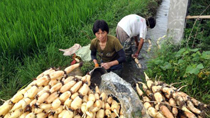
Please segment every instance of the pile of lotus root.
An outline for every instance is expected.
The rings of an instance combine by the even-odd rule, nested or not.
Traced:
[[[194,98],[189,96],[185,93],[180,91],[181,87],[178,89],[172,86],[160,81],[152,81],[144,72],[146,81],[145,83],[141,82],[136,83],[136,90],[141,99],[144,106],[147,110],[148,114],[152,117],[157,118],[200,118],[207,117],[206,114],[206,109],[209,109],[209,105],[204,104],[200,102]]]
[[[118,117],[123,118],[123,111],[120,104],[117,99],[114,99],[114,97],[110,96],[103,92],[99,90],[98,86],[95,86],[94,90],[90,90],[90,75],[88,74],[84,76],[80,76],[76,75],[72,76],[67,75],[73,71],[73,70],[82,65],[79,63],[74,64],[68,67],[63,70],[58,70],[51,68],[38,75],[35,80],[31,82],[28,86],[20,90],[10,99],[4,102],[0,107],[0,117],[9,118],[105,118],[103,117],[113,118]]]

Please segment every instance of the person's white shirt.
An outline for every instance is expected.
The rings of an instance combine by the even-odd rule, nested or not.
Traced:
[[[147,31],[146,21],[145,18],[142,17],[138,15],[134,14],[129,14],[131,15],[128,15],[124,17],[119,21],[121,22],[118,22],[118,26],[119,26],[127,33],[129,37],[133,37],[139,35],[139,38],[141,38],[145,39]]]

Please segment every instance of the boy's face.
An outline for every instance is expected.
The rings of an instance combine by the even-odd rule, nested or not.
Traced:
[[[99,31],[95,33],[96,38],[101,42],[105,42],[107,39],[107,32],[106,31],[102,31],[100,28]]]

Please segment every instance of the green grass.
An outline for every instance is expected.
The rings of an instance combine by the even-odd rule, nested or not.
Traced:
[[[30,0],[10,1],[5,1],[0,2],[0,11],[5,11],[0,13],[1,22],[0,20],[1,27],[0,42],[0,52],[4,52],[8,55],[16,55],[16,56],[20,55],[29,54],[34,51],[38,51],[45,48],[46,44],[56,42],[64,36],[76,33],[78,28],[79,29],[84,26],[91,17],[100,9],[99,6],[104,6],[104,1],[91,0],[87,1],[83,0],[74,1],[68,0],[56,0],[48,1],[50,0],[45,1],[39,0],[34,1]],[[110,1],[106,2],[109,3]]]

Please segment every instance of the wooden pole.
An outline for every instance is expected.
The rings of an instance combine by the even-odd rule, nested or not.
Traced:
[[[191,16],[189,15],[185,18],[188,19],[210,19],[210,15],[206,15],[198,16]]]

